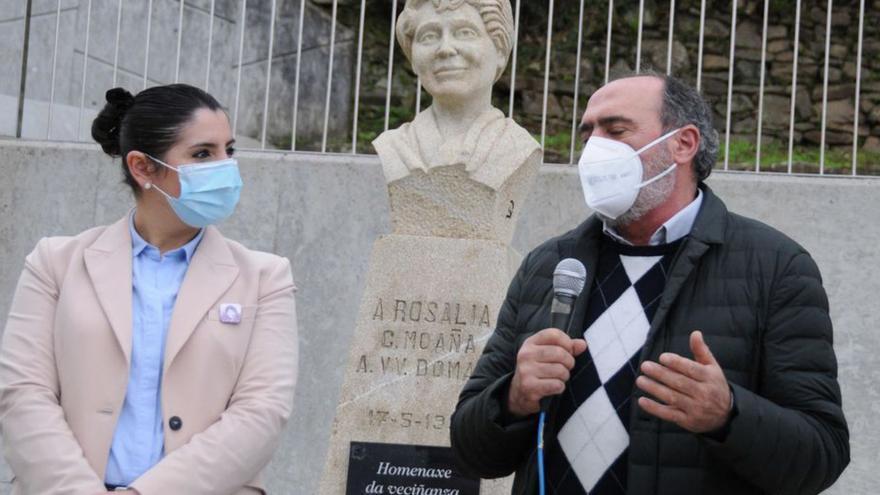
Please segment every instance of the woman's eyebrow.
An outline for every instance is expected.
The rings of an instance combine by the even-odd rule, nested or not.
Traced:
[[[198,148],[205,147],[212,148],[217,146],[215,143],[211,142],[203,142],[195,144],[194,144],[189,147],[190,148]]]

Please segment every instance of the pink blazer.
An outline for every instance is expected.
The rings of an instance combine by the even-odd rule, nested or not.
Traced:
[[[110,226],[94,228],[73,237],[43,238],[28,257],[15,293],[0,350],[0,425],[4,454],[14,474],[13,494],[103,494],[103,480],[112,438],[126,392],[132,343],[132,250],[127,217]],[[263,492],[257,475],[270,460],[292,408],[297,365],[297,345],[293,282],[288,259],[250,250],[222,236],[216,228],[208,227],[195,253],[179,292],[167,337],[160,401],[165,425],[165,455],[160,462],[131,485],[143,495],[251,494]],[[239,324],[220,322],[219,307],[226,302],[242,305]],[[168,426],[170,417],[180,418],[180,428],[174,431]]]

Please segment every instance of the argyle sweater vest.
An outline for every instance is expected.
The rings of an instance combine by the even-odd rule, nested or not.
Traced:
[[[565,391],[560,397],[553,424],[548,426],[546,446],[547,493],[562,495],[601,495],[626,493],[629,416],[631,404],[641,351],[666,284],[668,273],[676,252],[682,241],[656,246],[626,246],[603,236],[600,248],[584,321],[576,336],[586,338],[588,349],[578,357]]]

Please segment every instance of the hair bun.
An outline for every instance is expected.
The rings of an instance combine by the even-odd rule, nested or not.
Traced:
[[[134,103],[135,97],[128,91],[120,87],[108,90],[105,95],[107,103],[92,123],[92,136],[105,152],[112,156],[120,155],[119,135],[123,119],[126,113]]]
[[[105,95],[105,97],[107,102],[115,105],[121,109],[127,110],[134,102],[134,96],[128,91],[120,87],[119,87],[108,90]]]

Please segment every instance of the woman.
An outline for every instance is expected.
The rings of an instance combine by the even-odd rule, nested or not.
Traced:
[[[43,238],[27,258],[13,301],[0,352],[0,426],[5,456],[15,476],[13,494],[97,494],[111,491],[143,494],[264,494],[257,474],[270,460],[292,406],[297,356],[293,281],[287,259],[250,250],[224,236],[212,225],[228,217],[237,205],[241,184],[228,117],[213,96],[185,84],[149,88],[134,96],[119,87],[107,92],[107,103],[92,125],[92,135],[108,155],[121,157],[125,181],[133,190],[135,207],[114,225],[93,228],[73,237]]]

